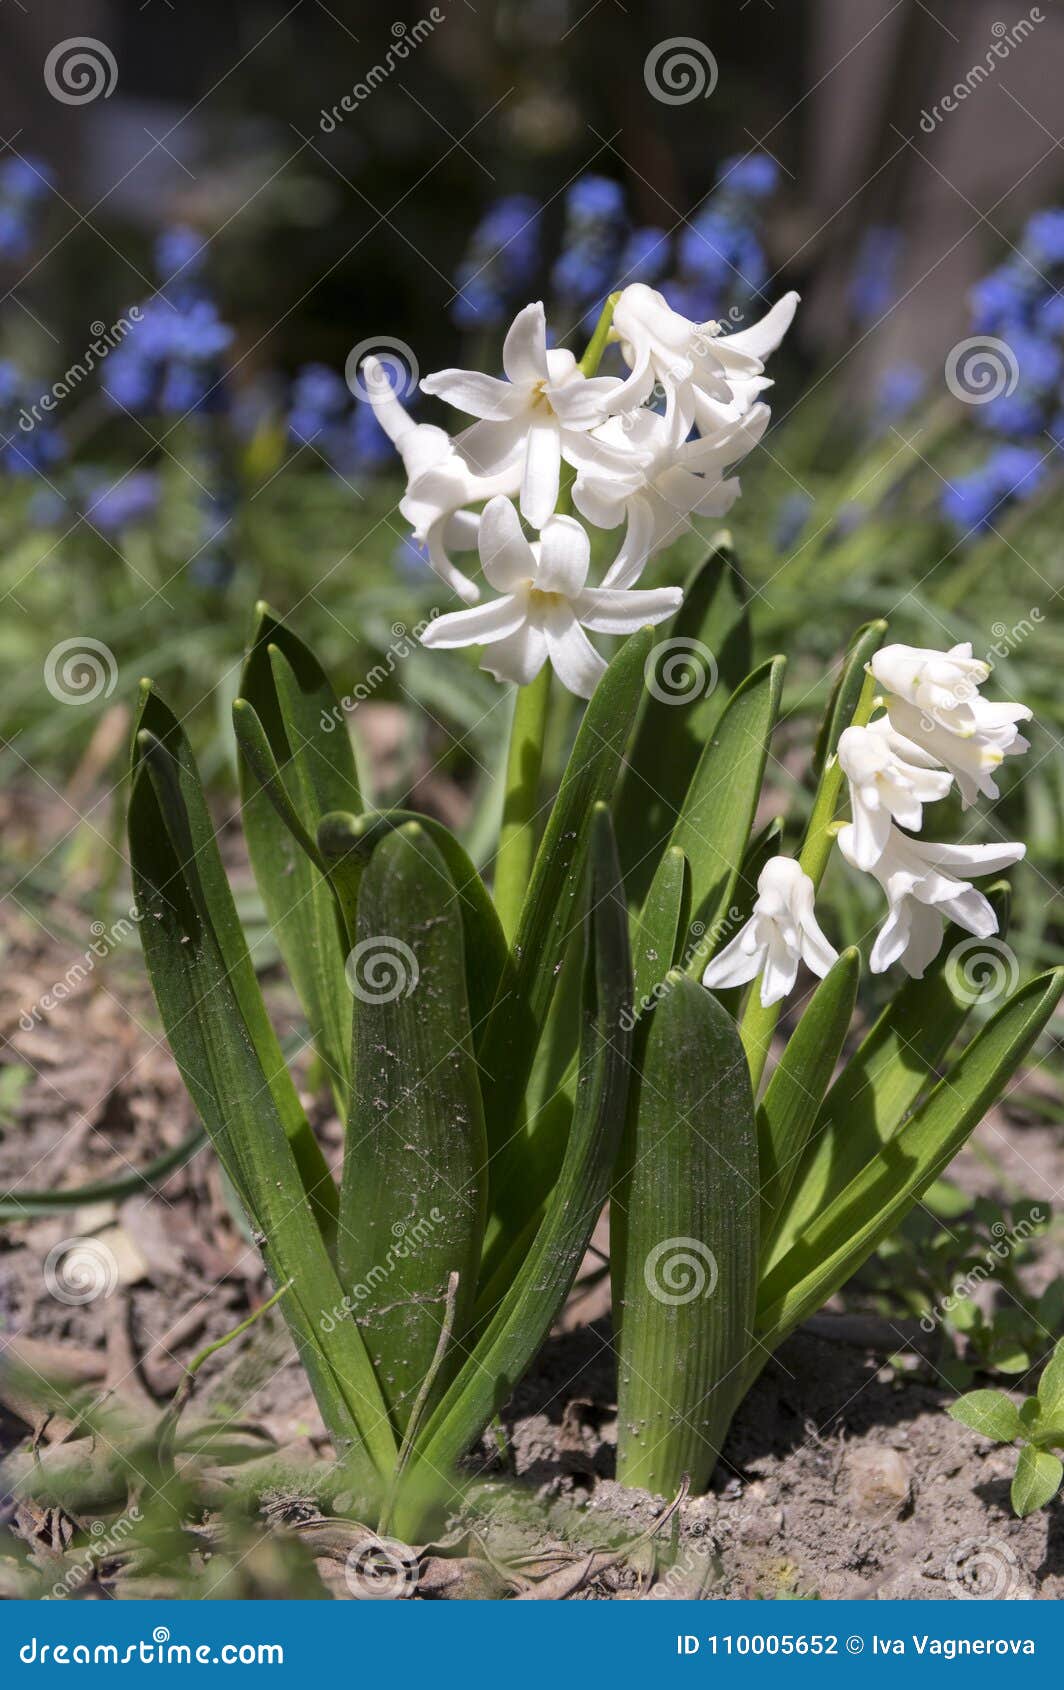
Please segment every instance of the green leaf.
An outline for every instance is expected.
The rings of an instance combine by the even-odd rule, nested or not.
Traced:
[[[615,1333],[619,1373],[617,1476],[621,1482],[672,1496],[687,1473],[696,1491],[704,1489],[721,1448],[737,1398],[738,1366],[750,1347],[756,1297],[759,1205],[756,1130],[748,1074],[734,1022],[704,988],[674,971],[667,992],[645,1023],[641,1079],[625,1144],[623,1172],[611,1206]]]
[[[852,721],[865,683],[867,665],[882,643],[888,624],[878,618],[858,629],[851,643],[834,687],[818,733],[813,762],[813,775],[818,781],[828,760],[834,754],[842,733]]]
[[[524,1254],[520,1268],[454,1382],[416,1440],[409,1481],[416,1499],[420,1485],[432,1489],[444,1478],[506,1400],[539,1349],[566,1298],[609,1190],[624,1115],[628,1083],[631,1034],[625,1030],[631,1003],[632,982],[626,911],[608,810],[600,804],[593,817],[591,893],[578,1087],[572,1125],[560,1174],[549,1198],[543,1221]],[[406,1511],[416,1513],[421,1503],[410,1501]]]
[[[1021,1449],[1011,1488],[1011,1500],[1015,1512],[1021,1519],[1048,1503],[1057,1493],[1064,1478],[1064,1463],[1055,1455],[1026,1445]]]
[[[762,1237],[768,1239],[782,1210],[819,1109],[829,1085],[850,1024],[860,975],[859,953],[853,948],[844,951],[825,979],[821,981],[789,1038],[757,1110],[759,1163],[762,1197]]]
[[[239,768],[245,828],[252,865],[269,921],[303,1007],[318,1052],[325,1065],[341,1112],[345,1109],[349,1088],[350,997],[345,985],[346,917],[326,876],[315,838],[318,822],[328,810],[361,808],[357,773],[340,706],[316,658],[261,604],[257,626],[241,679],[241,692],[232,713],[241,753]]]
[[[1041,1416],[1047,1420],[1052,1418],[1064,1420],[1064,1339],[1058,1340],[1041,1376],[1038,1386],[1037,1397]]]
[[[342,877],[353,883],[348,901],[357,905],[358,882],[380,839],[413,821],[421,827],[441,857],[453,885],[463,928],[470,1018],[475,1046],[483,1040],[490,1008],[501,991],[505,991],[509,965],[508,950],[494,905],[482,880],[462,845],[442,823],[407,810],[395,809],[356,816],[335,812],[325,815],[318,826],[317,844],[335,882]]]
[[[768,1243],[764,1268],[771,1271],[812,1222],[840,1194],[889,1140],[936,1072],[972,1009],[973,994],[951,970],[950,956],[963,931],[953,925],[947,929],[941,951],[920,980],[907,980],[879,1016],[829,1091],[811,1133],[775,1235]],[[1008,922],[1008,886],[997,884],[988,893],[1003,933]]]
[[[230,970],[213,927],[169,753],[149,733],[141,733],[139,765],[130,801],[129,830],[134,892],[142,917],[140,930],[150,977],[173,1054],[222,1164],[247,1211],[250,1227],[275,1285],[291,1287],[281,1303],[339,1456],[351,1462],[361,1481],[391,1473],[396,1449],[374,1372],[354,1322],[342,1318],[340,1286],[302,1187],[291,1145],[231,979]]]
[[[1012,1443],[1023,1431],[1019,1409],[1003,1392],[989,1389],[982,1389],[964,1395],[949,1406],[948,1412],[952,1418],[974,1430],[981,1435],[1002,1443]]]
[[[1064,970],[1040,976],[1012,996],[978,1034],[924,1102],[835,1199],[816,1215],[790,1250],[763,1277],[759,1294],[759,1328],[773,1347],[845,1282],[946,1166],[998,1097],[1050,1018],[1064,990]]]
[[[723,535],[686,584],[683,604],[669,623],[657,629],[648,686],[614,808],[615,824],[628,897],[635,908],[642,904],[661,851],[669,837],[703,748],[712,736],[729,696],[750,671],[752,652],[748,610],[730,539]]]
[[[691,917],[711,932],[728,910],[750,839],[771,733],[778,713],[785,660],[775,657],[748,677],[730,699],[712,740],[707,744],[695,770],[672,834],[671,845],[683,850],[691,867]],[[690,970],[701,972],[696,958]]]
[[[487,1157],[480,1091],[470,1029],[462,923],[455,918],[456,891],[443,860],[425,829],[413,820],[381,836],[361,882],[356,945],[349,965],[356,1005],[353,1097],[347,1126],[340,1208],[339,1274],[372,1357],[397,1431],[402,1432],[435,1355],[445,1317],[449,1276],[459,1274],[451,1338],[457,1354],[462,1349],[475,1299],[486,1203]],[[447,1357],[436,1386],[447,1377]]]
[[[643,685],[643,673],[654,632],[650,627],[630,636],[613,659],[585,711],[537,856],[514,944],[512,974],[501,987],[479,1055],[492,1169],[492,1204],[513,1234],[521,1229],[546,1195],[519,1111],[536,1048],[577,917],[594,807],[612,797]]]
[[[183,856],[194,862],[205,914],[215,934],[241,1013],[294,1152],[301,1177],[327,1238],[332,1236],[338,1197],[323,1154],[311,1131],[263,1001],[218,846],[215,831],[188,741],[176,717],[148,682],[142,682],[132,741],[132,774],[136,776],[149,744],[163,748],[163,755],[156,757],[156,781],[171,830],[183,841]]]
[[[639,1014],[641,1005],[652,1005],[654,989],[661,984],[677,959],[677,953],[686,929],[685,916],[689,898],[689,877],[684,852],[670,846],[662,855],[641,913],[632,919],[632,947],[634,974],[634,1011]]]

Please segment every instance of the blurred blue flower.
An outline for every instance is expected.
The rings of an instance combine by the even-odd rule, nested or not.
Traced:
[[[993,451],[980,468],[948,485],[942,496],[941,507],[947,518],[966,535],[985,531],[1009,503],[1030,498],[1045,479],[1047,467],[1043,453],[1035,447],[1002,446]]]
[[[0,197],[26,205],[44,200],[55,181],[54,173],[43,160],[33,157],[12,156],[0,162]]]
[[[904,362],[887,368],[880,376],[876,391],[876,404],[880,420],[887,424],[909,413],[923,399],[927,383],[925,372],[916,363]]]
[[[617,284],[623,286],[638,282],[649,284],[660,279],[669,262],[669,238],[667,232],[657,227],[649,226],[634,229],[630,234],[621,252],[618,264]]]
[[[96,490],[83,495],[82,506],[86,518],[103,534],[111,536],[154,515],[158,508],[161,490],[159,477],[154,471],[132,471],[116,482],[98,481]]]
[[[716,178],[718,187],[729,193],[755,200],[770,198],[779,184],[780,169],[775,160],[767,154],[755,152],[747,155],[734,155],[722,164]]]
[[[457,296],[451,308],[451,318],[461,327],[490,327],[507,320],[520,295],[533,286],[539,263],[540,233],[540,204],[531,195],[513,194],[492,202],[476,227],[456,277]]]
[[[883,225],[873,225],[865,233],[859,246],[849,286],[849,303],[854,317],[863,325],[883,316],[894,303],[897,296],[897,276],[904,245],[900,228]]]
[[[1037,213],[1029,219],[1023,234],[1022,244],[1024,250],[1035,264],[1042,266],[1052,266],[1064,262],[1064,209],[1049,209]]]
[[[562,250],[552,269],[551,280],[555,292],[566,303],[587,306],[600,301],[613,285],[618,272],[626,225],[624,192],[620,185],[605,177],[589,174],[577,179],[567,192],[565,203],[565,225]]]
[[[625,195],[622,186],[612,179],[591,173],[587,173],[576,180],[568,191],[565,203],[567,215],[577,222],[621,222],[625,216]]]
[[[1037,274],[1028,266],[1011,261],[990,272],[974,285],[970,295],[973,328],[978,332],[1009,331],[1026,319],[1039,284]]]
[[[781,501],[776,512],[774,539],[777,552],[781,554],[790,552],[804,530],[814,503],[810,496],[799,490],[786,495]]]
[[[205,264],[206,242],[204,236],[191,226],[180,224],[165,229],[158,237],[155,245],[154,260],[156,272],[164,288],[176,279],[185,282],[191,282],[202,276]]]

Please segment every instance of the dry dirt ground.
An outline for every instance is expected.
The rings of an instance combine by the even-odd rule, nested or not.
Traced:
[[[948,1393],[930,1372],[888,1363],[890,1347],[838,1305],[780,1349],[739,1411],[711,1495],[688,1499],[662,1524],[663,1500],[620,1489],[613,1479],[615,1391],[606,1287],[593,1251],[559,1329],[503,1416],[504,1437],[488,1437],[469,1468],[477,1476],[467,1508],[451,1522],[445,1545],[410,1566],[402,1595],[745,1596],[1060,1598],[1064,1593],[1064,1506],[1059,1502],[1019,1523],[1009,1510],[1009,1456],[947,1418]],[[26,1480],[69,1452],[97,1461],[114,1413],[144,1423],[165,1409],[191,1356],[240,1321],[268,1295],[253,1249],[240,1233],[209,1148],[146,1192],[0,1225],[0,1442],[7,1492],[0,1516],[0,1595],[47,1590],[74,1596],[204,1594],[215,1566],[226,1595],[356,1594],[346,1570],[354,1541],[318,1415],[275,1315],[205,1365],[190,1412],[226,1423],[229,1443],[213,1458],[184,1544],[192,1586],[159,1574],[118,1535],[121,1494],[76,1507],[27,1501]],[[33,1012],[91,943],[73,872],[62,874],[43,903],[25,886],[5,904],[0,977],[0,1187],[58,1188],[117,1177],[183,1140],[197,1124],[163,1043],[133,934],[114,945],[62,1003]],[[1004,1181],[1049,1201],[1064,1185],[1064,1150],[1059,1131],[994,1114],[955,1172],[969,1190],[992,1192]],[[115,1282],[87,1302],[59,1300],[50,1289],[46,1263],[72,1236],[105,1245]],[[54,1376],[106,1405],[95,1440],[60,1404],[46,1417],[26,1382]],[[227,1552],[224,1523],[230,1487],[246,1513],[240,1548]],[[340,1149],[337,1126],[323,1113],[317,1125],[332,1153]],[[35,819],[24,810],[6,820],[32,836]]]

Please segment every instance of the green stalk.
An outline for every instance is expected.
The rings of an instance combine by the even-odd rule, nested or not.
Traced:
[[[513,942],[537,850],[536,817],[551,681],[550,665],[546,662],[531,684],[517,689],[506,765],[503,809],[494,874],[494,901],[507,943]],[[611,333],[613,312],[620,294],[609,295],[578,368],[585,378],[595,375]],[[563,464],[563,478],[557,509],[563,515],[571,509],[572,476]]]
[[[551,666],[546,662],[530,685],[517,688],[506,769],[504,803],[494,878],[494,901],[507,942],[512,943],[536,854],[537,842],[535,823],[543,745],[551,681]]]
[[[821,776],[812,811],[798,859],[799,865],[817,888],[823,878],[837,834],[836,818],[845,778],[834,752],[827,760]],[[751,1085],[756,1095],[763,1073],[773,1035],[780,1011],[780,1003],[764,1008],[755,983],[750,992],[740,1027],[740,1033],[750,1069]],[[850,725],[864,726],[871,716],[876,692],[875,678],[869,672],[866,676]]]

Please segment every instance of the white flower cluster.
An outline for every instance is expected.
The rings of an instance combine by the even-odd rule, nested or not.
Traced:
[[[992,774],[1005,757],[1029,749],[1017,726],[1032,715],[1025,705],[984,701],[978,691],[990,674],[990,664],[973,657],[970,642],[944,652],[896,644],[884,648],[871,659],[870,672],[883,691],[883,712],[865,726],[850,727],[841,734],[836,756],[848,783],[852,819],[838,834],[839,847],[849,864],[874,876],[886,894],[889,910],[871,951],[871,971],[882,972],[898,961],[913,978],[920,978],[941,947],[947,917],[981,939],[997,933],[997,920],[990,902],[965,877],[995,873],[1023,858],[1024,844],[962,845],[919,840],[925,805],[945,798],[956,780],[965,810],[981,795],[999,796]],[[705,970],[704,985],[718,989],[744,984],[761,974],[761,1001],[766,1007],[787,995],[794,985],[800,960],[822,977],[838,957],[814,920],[814,883],[793,860],[777,856],[762,871],[752,918]]]
[[[380,422],[402,455],[408,483],[400,508],[437,574],[473,608],[439,616],[422,633],[423,644],[441,647],[487,646],[484,667],[498,679],[528,684],[548,659],[567,688],[589,698],[606,665],[586,633],[623,634],[667,618],[682,602],[679,588],[634,589],[647,562],[684,528],[692,516],[721,517],[739,494],[739,482],[727,473],[763,435],[770,411],[757,397],[769,384],[763,360],[779,345],[794,315],[798,295],[790,293],[751,328],[725,336],[717,323],[696,325],[671,309],[661,293],[636,283],[617,296],[611,330],[630,372],[625,378],[585,374],[570,351],[548,347],[544,306],[533,302],[518,313],[504,340],[503,378],[452,368],[426,378],[421,387],[477,421],[453,438],[440,428],[414,422],[391,393],[379,363],[367,358],[362,370]],[[616,556],[598,585],[588,585],[591,528],[616,529],[625,529]],[[453,562],[451,553],[478,547],[484,575],[498,596],[480,606],[478,588]],[[574,515],[557,513],[564,465],[570,470]],[[659,392],[664,398],[663,412],[648,406]]]

